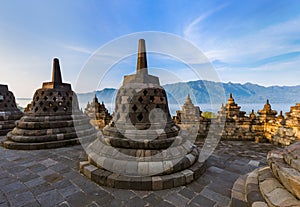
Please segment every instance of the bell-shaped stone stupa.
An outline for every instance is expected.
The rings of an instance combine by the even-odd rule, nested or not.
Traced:
[[[7,140],[2,143],[4,147],[14,149],[36,149],[62,147],[67,145],[80,144],[79,140],[96,138],[96,130],[90,125],[89,120],[79,109],[76,93],[71,90],[71,84],[63,83],[60,68],[59,61],[56,57],[53,61],[52,81],[44,83],[42,87],[35,92],[32,102],[26,108],[23,117],[18,121],[16,126],[13,131],[7,134]]]
[[[204,169],[204,164],[198,161],[199,154],[199,150],[189,139],[184,139],[179,135],[180,129],[175,124],[170,115],[166,92],[160,85],[158,77],[153,76],[148,74],[145,42],[142,38],[139,42],[136,74],[125,76],[123,84],[118,91],[115,104],[115,109],[112,122],[103,129],[103,135],[99,136],[97,140],[89,145],[86,150],[89,158],[89,162],[81,162],[80,167],[82,172],[91,179],[99,184],[117,188],[124,188],[142,190],[157,190],[175,187],[187,184],[198,178]]]
[[[23,114],[17,107],[15,100],[14,94],[10,91],[9,92],[8,87],[9,86],[0,84],[0,136],[4,136],[15,127],[15,121],[20,119],[21,118]]]

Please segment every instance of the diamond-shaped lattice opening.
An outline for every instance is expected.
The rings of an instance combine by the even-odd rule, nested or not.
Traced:
[[[42,90],[41,95],[44,95],[45,92],[43,91]]]
[[[58,92],[58,96],[61,96],[61,92]]]
[[[158,91],[157,89],[154,89],[154,94],[157,95]]]
[[[53,92],[50,92],[50,96],[54,95],[53,94]]]
[[[46,106],[45,108],[44,106],[43,111],[46,112],[47,110]]]
[[[39,101],[39,105],[42,106],[43,104],[42,100],[40,103]]]
[[[147,112],[149,112],[147,108],[148,106],[148,104],[144,106],[144,110]]]
[[[143,117],[142,113],[140,113],[137,117],[138,120],[141,121],[142,121]]]
[[[59,109],[58,108],[56,105],[53,109],[54,113],[55,112]]]
[[[159,108],[161,107],[157,104],[155,108]]]
[[[141,103],[142,103],[143,99],[142,97],[139,97],[138,101]]]
[[[150,102],[153,102],[154,100],[154,96],[150,96]]]
[[[162,97],[160,97],[160,101],[163,101],[165,99]]]
[[[44,98],[45,101],[49,99],[48,98],[46,95]]]
[[[67,104],[68,108],[70,106],[70,102],[68,100]]]
[[[145,90],[143,92],[144,96],[146,96],[148,92],[149,91]]]
[[[36,96],[36,101],[40,100],[39,99],[39,96]]]
[[[8,107],[7,104],[4,104],[4,107]]]
[[[132,108],[133,111],[135,112],[138,108],[135,104]]]
[[[35,110],[36,113],[38,111],[38,107],[36,107]]]
[[[58,99],[55,97],[53,97],[53,101],[56,101]]]
[[[126,106],[124,105],[122,105],[122,111],[124,112],[126,108]]]

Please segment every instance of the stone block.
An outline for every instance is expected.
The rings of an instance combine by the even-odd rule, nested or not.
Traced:
[[[172,173],[171,175],[167,175],[161,176],[163,185],[163,189],[167,189],[175,187],[174,186],[174,179]]]
[[[93,165],[85,165],[83,168],[83,172],[85,176],[86,176],[90,179],[91,179],[93,171],[97,170],[98,168]]]
[[[108,187],[115,187],[115,182],[119,176],[119,174],[113,173],[111,174],[107,177],[107,181],[106,182]]]
[[[194,180],[193,173],[194,175],[193,171],[186,169],[187,170],[183,170],[181,173],[185,176],[186,182],[186,184],[190,183]]]
[[[83,170],[84,166],[89,165],[89,162],[87,161],[83,161],[79,162],[79,168],[82,173],[83,173]]]
[[[159,176],[153,176],[152,179],[152,190],[162,190],[164,188],[163,183],[163,181],[161,177]]]

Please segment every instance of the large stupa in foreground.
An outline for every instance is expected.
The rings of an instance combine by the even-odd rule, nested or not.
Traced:
[[[71,84],[63,83],[60,68],[59,61],[56,57],[53,61],[52,77],[52,81],[43,83],[43,87],[35,91],[32,101],[25,110],[24,115],[17,123],[15,128],[7,134],[7,140],[3,141],[2,145],[7,148],[14,149],[37,149],[61,147],[68,146],[66,145],[80,144],[80,140],[90,140],[96,137],[96,131],[94,127],[90,125],[89,120],[79,109],[76,93],[71,90]]]
[[[86,151],[88,155],[88,161],[80,163],[81,172],[98,184],[117,188],[121,188],[141,190],[158,190],[170,188],[188,184],[199,177],[204,172],[204,163],[198,161],[199,155],[199,150],[190,140],[182,138],[179,134],[180,128],[175,125],[170,115],[166,93],[163,87],[160,87],[159,78],[148,74],[145,42],[142,38],[139,43],[136,74],[125,76],[123,84],[118,91],[116,98],[113,119],[110,124],[103,129],[103,133],[98,133],[98,139],[86,147]]]

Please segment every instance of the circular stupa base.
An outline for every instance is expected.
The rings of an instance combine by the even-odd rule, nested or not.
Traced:
[[[82,144],[82,143],[86,142],[88,143],[93,141],[96,137],[96,135],[91,136],[90,134],[89,136],[71,139],[65,140],[61,140],[45,142],[35,143],[29,143],[15,142],[7,139],[0,142],[2,146],[8,149],[19,150],[32,150],[47,149],[64,147]]]
[[[153,191],[167,189],[186,185],[196,180],[204,173],[206,168],[205,162],[196,161],[193,165],[186,169],[172,174],[165,175],[151,176],[137,177],[121,175],[116,173],[111,172],[103,168],[94,165],[87,161],[83,161],[85,162],[80,162],[80,170],[83,174],[94,182],[100,185],[115,188],[136,190]]]

